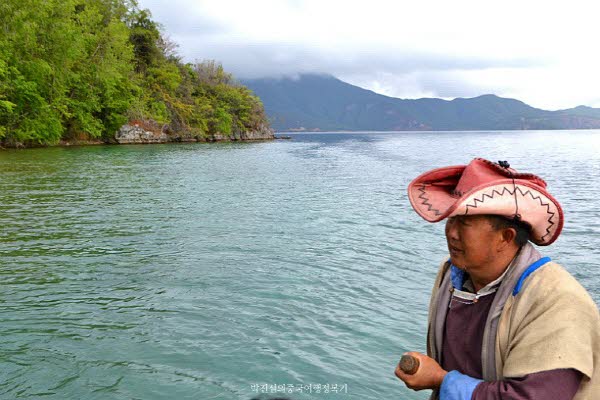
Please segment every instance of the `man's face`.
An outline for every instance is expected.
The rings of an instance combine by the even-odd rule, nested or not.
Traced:
[[[489,219],[484,215],[476,215],[472,216],[457,216],[447,219],[445,232],[452,263],[461,269],[472,270],[482,269],[492,261],[497,254],[496,249],[497,243],[501,236],[501,232],[495,230],[491,224]]]

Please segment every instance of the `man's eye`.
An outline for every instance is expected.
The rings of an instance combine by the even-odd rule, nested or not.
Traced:
[[[469,226],[469,224],[465,218],[458,218],[457,221],[459,225],[464,226]]]

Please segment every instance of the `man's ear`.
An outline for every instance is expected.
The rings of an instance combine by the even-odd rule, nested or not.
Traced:
[[[504,228],[503,230],[502,228],[501,238],[501,242],[500,249],[502,250],[507,246],[515,243],[515,239],[517,235],[516,229],[512,228]]]

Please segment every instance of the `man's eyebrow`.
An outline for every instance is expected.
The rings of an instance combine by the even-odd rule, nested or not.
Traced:
[[[469,225],[470,225],[469,220],[470,222],[470,219],[463,215],[459,216],[456,216],[458,221],[462,224]]]

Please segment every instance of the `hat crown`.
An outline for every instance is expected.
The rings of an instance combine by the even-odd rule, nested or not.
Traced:
[[[465,168],[454,190],[455,194],[461,196],[468,193],[475,188],[486,183],[501,179],[518,179],[527,180],[539,186],[545,188],[546,184],[544,180],[535,175],[527,173],[519,173],[515,170],[481,158],[474,158]]]

